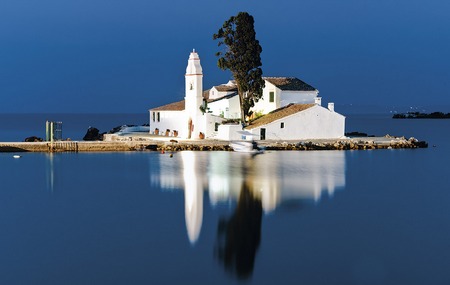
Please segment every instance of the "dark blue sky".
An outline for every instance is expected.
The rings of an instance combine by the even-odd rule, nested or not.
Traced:
[[[190,51],[194,48],[198,51],[202,61],[205,88],[230,80],[230,73],[217,69],[215,53],[218,48],[212,37],[225,20],[241,11],[246,11],[255,17],[255,28],[262,47],[263,73],[267,76],[295,76],[318,88],[324,101],[333,101],[338,104],[393,106],[450,106],[450,1],[446,0],[241,0],[169,0],[161,1],[139,0],[1,0],[0,5],[0,113],[30,112],[146,112],[150,108],[184,98],[184,73]]]

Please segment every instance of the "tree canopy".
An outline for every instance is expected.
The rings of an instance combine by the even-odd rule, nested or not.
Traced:
[[[229,18],[212,38],[219,41],[218,46],[226,45],[225,49],[216,53],[218,57],[218,67],[224,70],[230,70],[237,85],[241,108],[241,120],[244,125],[246,124],[246,118],[251,115],[251,109],[254,105],[262,96],[264,81],[262,78],[261,59],[260,55],[263,49],[256,38],[256,33],[254,27],[254,18],[246,12],[240,12],[235,16]]]

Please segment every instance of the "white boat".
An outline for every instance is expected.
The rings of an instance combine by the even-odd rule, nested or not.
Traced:
[[[119,135],[124,135],[132,133],[143,133],[141,132],[149,133],[150,129],[150,127],[148,126],[122,126],[122,127],[119,132],[116,133]]]
[[[235,141],[230,143],[230,146],[234,151],[239,152],[247,153],[256,154],[264,152],[264,148],[260,147],[256,142],[252,140],[253,141]]]

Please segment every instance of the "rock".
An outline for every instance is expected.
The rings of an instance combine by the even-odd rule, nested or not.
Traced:
[[[100,134],[98,129],[94,127],[89,127],[87,131],[87,132],[83,138],[84,141],[97,141],[102,140],[103,136],[103,134]]]
[[[356,131],[352,131],[354,132],[349,132],[345,133],[345,136],[352,137],[366,137],[369,135],[366,133]]]
[[[158,145],[154,144],[150,145],[147,145],[145,148],[145,149],[150,150],[157,151],[158,149]]]
[[[418,148],[428,148],[428,143],[425,141],[415,141],[417,142],[413,142],[413,145]]]
[[[31,137],[24,138],[26,139],[23,141],[28,142],[42,142],[43,140],[44,139],[35,136],[31,136]]]

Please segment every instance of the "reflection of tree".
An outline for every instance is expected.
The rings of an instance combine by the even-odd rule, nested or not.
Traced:
[[[226,270],[237,275],[238,278],[246,279],[250,277],[253,271],[256,253],[259,246],[261,237],[262,210],[262,204],[260,199],[254,197],[253,192],[244,181],[242,187],[240,194],[238,204],[234,213],[228,220],[223,218],[219,221],[218,230],[218,237],[215,254],[221,263],[222,262]]]

